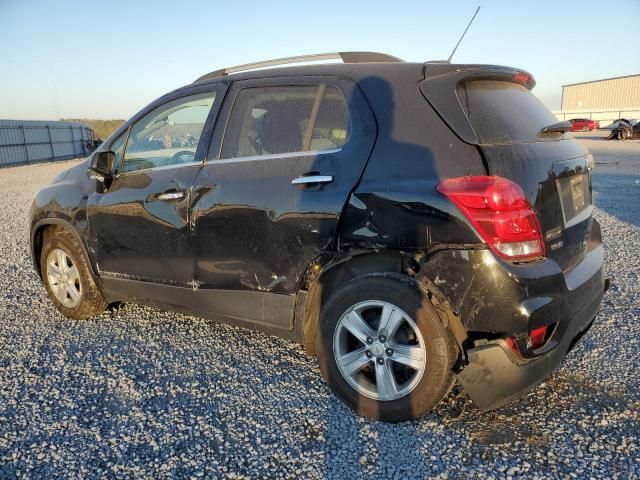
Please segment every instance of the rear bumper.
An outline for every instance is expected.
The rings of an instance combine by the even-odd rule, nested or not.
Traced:
[[[583,304],[576,305],[576,309],[572,311],[567,320],[559,322],[547,345],[546,351],[539,356],[522,363],[515,361],[504,341],[473,348],[467,351],[468,364],[457,376],[467,393],[481,410],[489,410],[502,406],[524,395],[547,378],[559,366],[566,355],[575,345],[592,325],[600,306],[605,287],[605,282],[601,267],[588,284],[581,287],[580,297],[584,300]],[[594,255],[601,255],[602,247]]]
[[[526,265],[511,265],[491,260],[487,250],[468,251],[445,256],[443,265],[453,262],[454,267],[436,277],[436,284],[450,300],[465,329],[479,340],[486,331],[487,340],[465,342],[468,347],[465,352],[467,363],[457,375],[464,389],[481,410],[489,410],[506,404],[525,394],[548,377],[561,363],[567,353],[590,327],[598,312],[607,284],[603,263],[603,247],[601,242],[599,225],[595,221],[586,254],[581,262],[567,272],[562,272],[554,262],[547,260]],[[530,331],[542,325],[549,325],[555,328],[544,346],[534,351],[527,349],[526,342]],[[516,355],[508,348],[504,339],[504,335],[515,335],[523,353],[522,357]],[[435,268],[432,260],[426,267]]]

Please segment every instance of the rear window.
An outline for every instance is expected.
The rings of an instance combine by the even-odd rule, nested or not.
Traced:
[[[468,81],[458,89],[458,97],[479,139],[481,144],[497,144],[526,142],[548,140],[557,140],[558,136],[539,136],[542,128],[558,122],[556,118],[528,89],[519,84],[505,81],[484,80]]]

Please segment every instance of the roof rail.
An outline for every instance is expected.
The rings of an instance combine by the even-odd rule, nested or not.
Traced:
[[[363,63],[386,62],[403,62],[400,58],[387,54],[375,52],[335,52],[307,55],[301,55],[251,63],[229,67],[211,72],[196,79],[194,83],[235,73],[256,69],[290,64],[328,60],[342,60],[343,63]]]

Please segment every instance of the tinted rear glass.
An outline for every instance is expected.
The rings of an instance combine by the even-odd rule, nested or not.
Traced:
[[[557,140],[557,135],[543,137],[538,134],[542,128],[558,122],[556,118],[528,89],[521,85],[505,81],[478,80],[468,82],[458,89],[458,96],[481,143],[485,144],[514,143],[548,140]]]
[[[309,85],[305,86],[278,86],[245,88],[239,91],[234,104],[223,143],[221,158],[229,158],[339,149],[347,142],[350,130],[350,119],[346,102],[341,92],[336,87],[324,85]]]

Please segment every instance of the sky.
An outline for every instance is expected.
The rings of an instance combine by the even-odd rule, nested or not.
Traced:
[[[454,62],[503,64],[529,70],[538,81],[534,93],[551,109],[559,109],[562,84],[640,73],[640,50],[637,45],[640,16],[640,0],[592,1],[544,1],[528,2],[512,0],[404,1],[252,1],[132,0],[72,1],[0,0],[0,118],[43,120],[66,118],[127,119],[159,96],[210,71],[237,64],[295,55],[337,51],[382,51],[410,61],[446,60],[478,4],[482,8],[454,57]]]

